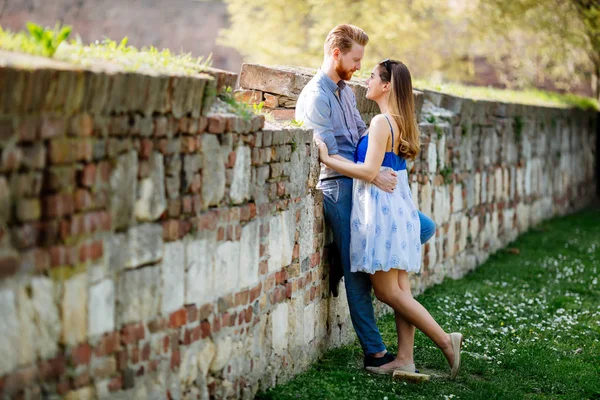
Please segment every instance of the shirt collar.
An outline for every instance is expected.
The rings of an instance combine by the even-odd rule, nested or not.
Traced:
[[[322,70],[318,68],[317,75],[318,77],[321,82],[323,82],[328,89],[335,93],[339,88],[340,92],[346,87],[346,83],[344,80],[340,80],[337,84]]]

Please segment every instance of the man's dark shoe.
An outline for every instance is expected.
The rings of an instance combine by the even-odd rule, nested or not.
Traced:
[[[395,355],[388,352],[386,353],[385,353],[383,357],[377,358],[373,356],[369,355],[366,355],[364,359],[364,366],[365,368],[372,367],[379,367],[383,365],[393,361],[395,359]]]

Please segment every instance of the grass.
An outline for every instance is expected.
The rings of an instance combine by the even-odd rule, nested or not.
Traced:
[[[440,376],[422,384],[393,383],[389,376],[374,376],[363,371],[360,365],[362,356],[358,343],[328,352],[306,372],[286,384],[257,395],[257,399],[486,399],[600,399],[600,210],[596,208],[544,223],[523,235],[510,245],[510,250],[499,251],[477,270],[458,281],[447,280],[442,284],[428,290],[417,298],[447,331],[461,331],[465,336],[461,371],[456,381],[447,380],[447,365],[441,353],[419,330],[415,339],[415,363],[420,370],[433,371]],[[390,351],[395,351],[395,330],[392,315],[379,320],[380,329]]]
[[[600,110],[600,103],[595,99],[588,97],[579,96],[572,94],[563,94],[535,89],[517,90],[500,89],[496,88],[479,86],[471,86],[455,83],[435,84],[425,80],[420,80],[416,79],[413,84],[416,89],[421,90],[432,90],[467,98],[478,100],[488,100],[531,105],[555,107],[574,107],[583,109]]]
[[[128,39],[124,38],[119,42],[107,38],[87,45],[78,38],[67,42],[67,38],[71,32],[70,27],[57,25],[54,29],[41,27],[37,25],[28,23],[28,32],[21,31],[13,32],[0,28],[0,48],[5,50],[14,51],[43,56],[84,66],[88,66],[103,62],[110,62],[122,66],[126,71],[135,72],[193,75],[207,70],[212,65],[211,54],[207,57],[194,57],[189,53],[176,54],[167,49],[160,50],[152,46],[139,48],[128,45]]]

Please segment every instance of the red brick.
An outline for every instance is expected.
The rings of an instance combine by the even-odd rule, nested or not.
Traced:
[[[82,189],[78,189],[75,193],[74,200],[74,206],[76,211],[83,211],[91,209],[94,207],[94,201],[91,193],[87,190]]]
[[[250,290],[249,302],[251,303],[255,301],[260,295],[262,291],[262,283],[259,283],[259,284]]]
[[[247,323],[251,322],[253,314],[253,309],[252,307],[248,307],[245,311],[245,322]]]
[[[292,298],[293,290],[293,284],[290,282],[289,281],[286,285],[286,298],[290,299]]]
[[[144,326],[140,323],[131,323],[133,324],[126,325],[121,329],[121,333],[120,335],[121,339],[121,343],[125,345],[137,343],[140,340],[144,339],[145,333]]]
[[[224,133],[226,126],[227,121],[225,117],[223,116],[212,116],[208,118],[208,132],[211,133]]]
[[[71,119],[69,133],[76,136],[82,136],[87,137],[92,136],[93,132],[94,124],[92,117],[88,114],[82,114],[76,116]]]
[[[50,382],[58,380],[66,371],[66,361],[63,355],[60,355],[52,359],[39,362],[38,367],[40,380]]]
[[[111,354],[119,350],[120,346],[120,341],[119,332],[113,332],[104,335],[96,346],[94,353],[96,356],[101,357]]]
[[[72,364],[76,366],[79,365],[86,365],[90,363],[92,353],[92,349],[90,345],[85,343],[79,345],[71,350],[70,359]]]
[[[2,388],[5,393],[14,393],[20,390],[30,386],[38,379],[38,369],[34,366],[30,366],[16,371],[9,374],[4,377],[3,387]]]
[[[180,358],[180,351],[178,350],[174,350],[171,355],[170,366],[172,370],[173,370],[179,367],[181,361]]]
[[[215,333],[219,332],[221,328],[221,321],[219,318],[215,317],[213,321],[212,328],[212,332]]]
[[[66,131],[66,122],[64,119],[47,116],[45,116],[42,121],[41,130],[41,137],[45,139],[64,135]]]
[[[57,194],[48,196],[43,199],[43,215],[48,218],[54,218],[61,217],[72,214],[74,210],[74,198],[72,194],[64,193]]]
[[[78,259],[76,249],[74,248],[63,246],[54,246],[49,249],[50,267],[62,266],[67,265],[75,265]]]
[[[165,330],[168,326],[168,320],[165,318],[159,318],[148,323],[148,328],[151,334]]]
[[[315,253],[313,253],[310,258],[310,262],[311,268],[319,265],[321,260],[319,251]]]
[[[17,254],[12,255],[0,256],[0,278],[8,277],[14,275],[18,271],[19,267],[19,258]]]
[[[179,234],[180,228],[180,221],[173,219],[162,222],[163,230],[163,239],[166,241],[174,241],[180,238]]]
[[[142,353],[141,355],[142,361],[146,361],[150,358],[151,350],[150,343],[146,343],[142,349]]]
[[[187,322],[189,323],[194,322],[198,320],[198,308],[194,305],[188,305],[185,307],[187,314]]]
[[[100,239],[99,241],[90,242],[83,244],[79,249],[79,261],[84,262],[98,259],[102,257],[103,253],[103,243]]]
[[[276,284],[279,285],[287,281],[287,274],[286,270],[283,270],[279,271],[275,274]]]
[[[80,374],[79,375],[72,378],[71,379],[71,387],[72,387],[76,389],[84,387],[90,384],[90,379],[89,372],[85,371]]]
[[[249,290],[245,290],[243,291],[235,294],[235,306],[239,306],[248,304],[249,298]]]
[[[180,309],[170,314],[169,319],[169,328],[178,328],[181,326],[186,324],[187,316],[187,314],[186,309]]]
[[[219,227],[217,232],[217,236],[216,240],[218,241],[222,241],[225,240],[225,228],[223,227]]]
[[[40,119],[36,117],[27,117],[20,122],[16,127],[16,131],[18,135],[20,142],[33,142],[40,137]],[[8,139],[12,136],[13,132],[13,124],[11,120],[4,120],[2,124],[2,132],[0,135],[0,139]]]
[[[204,320],[208,319],[211,314],[213,313],[214,309],[213,304],[207,303],[209,304],[204,304],[199,310],[199,320]]]
[[[122,377],[121,375],[117,375],[111,379],[108,385],[108,388],[110,392],[118,391],[122,389]]]
[[[208,230],[212,231],[216,230],[218,222],[219,222],[218,213],[215,211],[210,211],[205,213],[200,216],[200,221],[199,227],[204,230]]]
[[[139,363],[140,359],[140,352],[138,347],[137,346],[133,346],[130,351],[130,355],[131,363],[134,364],[134,365]]]
[[[87,164],[78,172],[78,183],[84,187],[93,188],[97,181],[98,171],[96,164]]]
[[[167,334],[163,339],[163,352],[166,353],[168,352],[171,346],[170,345],[170,338]]]

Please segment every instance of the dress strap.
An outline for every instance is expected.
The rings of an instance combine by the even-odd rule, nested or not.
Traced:
[[[392,153],[394,150],[394,133],[392,125],[388,117],[384,114],[383,115],[386,119],[389,125],[391,130],[392,146]]]

